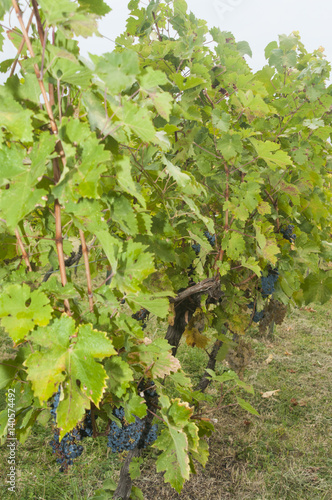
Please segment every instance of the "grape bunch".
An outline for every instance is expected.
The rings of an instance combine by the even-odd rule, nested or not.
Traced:
[[[207,239],[211,246],[212,247],[214,247],[215,246],[216,238],[215,234],[213,235],[210,234],[209,231],[206,231],[205,230],[204,235]]]
[[[119,419],[121,423],[121,427],[118,427],[117,422],[111,421],[109,434],[108,435],[108,441],[107,446],[111,448],[113,453],[131,450],[135,448],[138,444],[140,440],[145,425],[145,421],[135,416],[135,422],[128,424],[125,420],[124,416],[125,412],[123,407],[115,408],[113,411],[114,416]]]
[[[80,427],[76,427],[71,431],[65,434],[61,441],[59,438],[60,430],[54,426],[54,437],[50,444],[53,452],[57,457],[56,461],[60,466],[60,472],[64,472],[68,470],[68,466],[72,464],[74,459],[80,456],[83,451],[83,447],[79,443],[82,438]],[[60,398],[60,385],[59,388],[53,399],[50,412],[54,423],[56,422],[56,414]]]
[[[196,255],[199,255],[201,249],[201,245],[197,243],[198,244],[194,243],[196,244],[192,244],[192,246],[191,246],[194,251]]]
[[[286,227],[281,227],[280,229],[280,233],[284,236],[282,237],[292,243],[294,242],[296,238],[296,234],[293,233],[294,225],[287,225]]]
[[[75,428],[64,436],[60,442],[59,436],[60,430],[54,427],[54,439],[50,443],[53,453],[57,455],[56,463],[60,464],[60,472],[64,472],[68,470],[68,466],[73,464],[73,460],[78,457],[83,453],[83,446],[77,443],[81,440],[81,436],[79,430]]]
[[[88,437],[92,437],[93,435],[93,430],[92,423],[91,412],[92,411],[88,410],[83,421],[79,426],[79,430],[81,437],[81,438]],[[95,415],[95,418],[97,418],[97,415]]]
[[[150,313],[148,310],[142,307],[141,309],[134,314],[132,314],[132,318],[136,320],[141,322],[141,326],[143,330],[146,328],[147,324],[145,321],[145,319],[147,319]]]
[[[121,428],[112,420],[110,426],[110,431],[108,435],[108,442],[107,446],[111,448],[113,453],[131,450],[135,448],[141,449],[150,445],[157,439],[158,427],[156,424],[152,425],[153,415],[152,413],[148,412],[147,416],[142,419],[136,416],[134,423],[127,423],[125,419],[125,413],[123,407],[113,409],[113,415],[121,421]],[[144,378],[138,385],[138,391],[145,399],[148,409],[155,408],[158,402],[158,396],[156,391],[154,382],[150,381],[145,382]]]
[[[269,269],[267,277],[262,276],[261,279],[261,289],[262,297],[265,298],[272,294],[275,290],[275,284],[277,281],[279,277],[279,273],[277,269]]]
[[[252,317],[252,321],[256,323],[258,323],[263,319],[264,315],[264,311],[257,312],[259,311],[255,310],[253,315]],[[252,302],[248,304],[248,308],[254,310],[255,304],[256,303]]]

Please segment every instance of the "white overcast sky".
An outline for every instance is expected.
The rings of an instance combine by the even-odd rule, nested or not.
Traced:
[[[277,40],[278,34],[289,34],[293,31],[299,31],[303,42],[308,51],[312,51],[323,45],[328,61],[332,62],[332,36],[331,32],[332,12],[332,0],[191,0],[187,0],[188,8],[198,17],[206,20],[209,27],[217,26],[224,31],[231,31],[238,41],[245,40],[249,42],[253,53],[253,58],[247,60],[254,71],[260,70],[265,63],[264,49],[270,41]],[[106,0],[112,10],[104,19],[100,21],[99,30],[102,34],[114,40],[118,35],[124,31],[126,19],[128,15],[127,0]],[[89,52],[99,54],[113,50],[114,43],[104,38],[93,37],[87,40],[81,39],[81,53],[84,57]],[[10,45],[6,44],[3,52],[0,56],[1,61],[14,56],[15,52]],[[145,4],[149,1],[143,0]],[[0,77],[0,82],[4,80]]]

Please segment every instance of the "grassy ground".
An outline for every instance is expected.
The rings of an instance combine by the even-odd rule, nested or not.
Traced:
[[[250,340],[256,354],[245,374],[245,379],[255,386],[255,396],[245,396],[259,412],[261,417],[252,416],[243,410],[233,407],[212,410],[211,417],[217,419],[216,431],[210,439],[210,460],[205,470],[199,467],[196,476],[192,476],[180,495],[163,483],[162,475],[155,473],[153,465],[153,452],[145,458],[141,478],[134,483],[142,489],[147,500],[222,500],[226,499],[241,500],[332,500],[332,447],[331,354],[332,308],[330,304],[305,310],[295,310],[281,327],[276,328],[273,338],[264,339],[254,333]],[[0,495],[2,499],[17,498],[24,500],[64,500],[71,499],[84,500],[93,497],[93,491],[102,486],[103,479],[109,477],[117,480],[121,464],[120,460],[106,449],[106,437],[95,441],[90,438],[86,439],[84,453],[74,464],[67,475],[60,474],[48,444],[51,438],[51,429],[38,426],[24,445],[20,445],[17,452],[17,495],[10,494],[4,489]],[[182,348],[180,354],[182,363],[186,369],[196,375],[204,369],[205,353],[196,349]],[[7,467],[6,461],[7,449],[3,446],[0,450],[1,463],[0,480],[3,486]],[[270,398],[262,398],[262,392],[280,390]],[[207,391],[216,395],[216,387],[212,387]],[[2,403],[5,395],[2,391],[0,398]]]

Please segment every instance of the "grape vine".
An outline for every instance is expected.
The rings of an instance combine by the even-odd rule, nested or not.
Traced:
[[[281,324],[288,308],[316,301],[326,303],[332,295],[332,196],[330,171],[332,91],[328,83],[330,67],[321,51],[307,52],[297,33],[281,36],[266,47],[267,66],[253,74],[244,56],[251,56],[250,46],[217,28],[208,29],[206,23],[187,12],[185,0],[151,2],[146,6],[137,0],[129,2],[129,20],[112,53],[81,58],[78,38],[98,34],[97,20],[110,10],[104,1],[0,1],[1,19],[13,8],[20,28],[14,36],[0,27],[0,50],[5,36],[16,48],[18,57],[1,63],[7,79],[0,87],[0,263],[0,319],[6,342],[11,342],[14,358],[0,363],[0,388],[16,388],[30,417],[18,426],[18,436],[23,442],[44,413],[51,411],[54,454],[64,472],[83,451],[82,439],[107,434],[110,450],[131,456],[153,444],[157,468],[179,493],[193,469],[193,458],[204,466],[209,458],[206,439],[214,429],[176,356],[183,343],[209,353],[208,365],[202,369],[201,391],[216,380],[212,375],[228,349],[233,356],[233,367],[243,375],[250,358],[249,343],[238,341],[257,324],[263,334],[271,323]],[[0,440],[5,443],[8,421],[5,411],[0,413]],[[129,496],[131,479],[124,463],[125,491],[117,496]],[[24,24],[23,7],[30,16],[29,26]]]

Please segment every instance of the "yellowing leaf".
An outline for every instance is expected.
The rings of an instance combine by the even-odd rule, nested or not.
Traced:
[[[184,334],[186,338],[186,341],[187,345],[204,349],[209,341],[208,336],[207,338],[204,334],[203,336],[196,327],[194,327],[190,329],[186,328]]]

